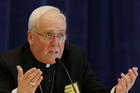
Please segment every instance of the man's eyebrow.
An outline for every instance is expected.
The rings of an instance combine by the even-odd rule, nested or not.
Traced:
[[[53,32],[53,30],[48,30],[44,31],[44,33],[49,32]],[[57,31],[65,32],[65,30],[63,29],[59,30]]]
[[[61,29],[63,30],[59,30],[63,32],[66,30]]]

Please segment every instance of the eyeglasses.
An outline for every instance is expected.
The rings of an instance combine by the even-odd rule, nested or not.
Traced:
[[[63,41],[65,40],[66,36],[66,34],[64,33],[59,33],[56,35],[55,35],[50,32],[48,32],[44,34],[34,31],[33,32],[43,37],[44,39],[45,40],[49,40],[47,41],[51,40],[56,37],[58,40]]]

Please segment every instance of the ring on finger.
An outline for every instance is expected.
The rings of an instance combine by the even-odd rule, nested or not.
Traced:
[[[30,85],[34,86],[36,83],[35,82],[31,82]]]

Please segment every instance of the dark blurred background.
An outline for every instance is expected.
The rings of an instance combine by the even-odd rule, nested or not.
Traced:
[[[27,31],[28,19],[31,12],[36,8],[43,5],[51,5],[56,7],[60,9],[64,13],[67,18],[67,36],[68,34],[67,42],[77,44],[82,46],[86,52],[87,58],[98,78],[104,85],[108,86],[113,86],[117,84],[117,79],[120,75],[121,72],[127,73],[127,70],[133,66],[138,66],[140,69],[140,0],[0,0],[0,52],[7,50],[12,49],[27,42]],[[139,76],[132,89],[129,93],[139,93],[140,79]]]

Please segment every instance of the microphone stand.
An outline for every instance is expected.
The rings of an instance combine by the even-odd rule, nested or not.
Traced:
[[[61,64],[61,65],[65,70],[68,77],[72,85],[72,87],[75,93],[77,93],[72,80],[69,74],[67,69],[64,64],[63,64],[59,58],[56,58],[55,60],[56,62]]]

